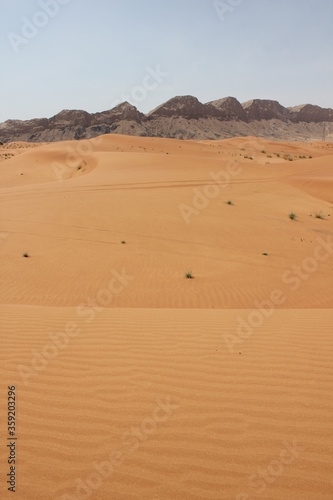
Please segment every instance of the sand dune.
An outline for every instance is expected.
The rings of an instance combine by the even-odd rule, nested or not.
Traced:
[[[332,176],[328,182],[332,149],[319,149],[317,145],[301,145],[277,143],[252,138],[211,143],[106,136],[101,140],[43,146],[0,164],[3,180],[1,212],[2,231],[10,236],[1,248],[3,265],[2,269],[1,294],[4,303],[53,306],[78,306],[107,286],[110,271],[124,269],[133,279],[126,293],[113,297],[109,307],[252,308],[256,300],[263,300],[275,288],[282,288],[287,297],[283,307],[333,307],[332,262],[327,257],[294,294],[284,274],[314,254],[321,238],[326,241],[333,236],[333,213],[330,198]],[[196,279],[187,282],[183,278],[186,271],[191,271]],[[287,215],[296,212],[297,220],[292,222]],[[287,154],[296,159],[292,163],[282,157]],[[59,162],[70,154],[69,164]],[[31,259],[22,259],[23,252],[28,252]],[[315,219],[315,213],[322,213],[324,219]],[[78,144],[87,153],[79,155]],[[25,278],[17,281],[18,273]],[[324,187],[315,195],[322,183]]]
[[[6,387],[15,385],[17,396],[17,498],[21,500],[146,499],[287,499],[330,500],[333,496],[331,474],[332,440],[333,206],[332,145],[328,143],[282,143],[249,137],[222,141],[185,141],[118,136],[105,136],[97,139],[36,146],[13,145],[14,156],[0,159],[1,352],[1,422],[7,422]],[[4,479],[8,471],[6,445],[0,448],[1,477],[0,498],[11,498]],[[1,443],[7,443],[6,426],[0,426]],[[194,279],[185,279],[185,272],[192,272]]]

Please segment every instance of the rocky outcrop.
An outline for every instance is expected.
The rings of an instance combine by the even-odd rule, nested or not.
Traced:
[[[227,97],[204,104],[192,96],[178,96],[169,100],[146,115],[139,112],[135,106],[125,102],[108,111],[91,114],[81,110],[64,110],[49,119],[45,118],[24,121],[18,120],[8,120],[0,125],[0,142],[22,141],[31,142],[48,142],[88,138],[110,133],[120,133],[132,135],[159,137],[173,137],[185,139],[216,139],[253,134],[263,137],[285,140],[290,132],[290,140],[333,140],[333,110],[308,104],[286,109],[276,101],[255,99],[242,104],[235,97]]]
[[[45,118],[40,119],[36,119],[24,121],[20,120],[8,120],[5,122],[0,124],[0,141],[4,142],[8,142],[8,138],[6,141],[6,135],[7,138],[16,137],[20,137],[21,135],[28,134],[32,131],[41,132],[47,129],[49,125],[49,120]]]
[[[120,121],[141,123],[146,116],[139,112],[136,107],[125,102],[120,104],[111,110],[93,114],[80,110],[64,110],[49,119],[36,119],[27,121],[13,120],[8,120],[0,125],[0,142],[7,142],[15,140],[19,140],[31,142],[40,142],[45,141],[50,142],[62,140],[76,140],[93,137],[99,135],[110,133],[116,130]]]
[[[63,110],[48,120],[48,127],[51,129],[55,128],[70,127],[80,126],[83,127],[89,127],[91,124],[91,116],[88,112],[80,110]]]
[[[196,98],[192,96],[179,96],[171,99],[165,103],[159,106],[148,114],[149,119],[157,117],[180,117],[191,120],[192,119],[196,119],[212,117],[219,117],[218,109],[210,104],[203,104]]]
[[[288,109],[284,107],[277,101],[272,100],[268,100],[254,99],[241,104],[249,121],[262,120],[278,119],[286,121],[290,118],[290,113]]]
[[[145,115],[139,112],[136,107],[132,105],[127,102],[125,102],[118,105],[114,108],[108,111],[92,114],[92,120],[94,125],[100,124],[111,125],[118,121],[125,120],[134,121],[140,124],[145,117]]]
[[[235,120],[248,121],[247,116],[240,102],[236,98],[232,97],[227,97],[218,100],[212,101],[209,104],[215,107],[219,112],[219,118],[225,120]]]
[[[309,123],[312,122],[316,123],[333,121],[333,110],[329,108],[322,108],[318,106],[309,104],[288,108],[292,121],[297,123],[301,122],[305,122]]]

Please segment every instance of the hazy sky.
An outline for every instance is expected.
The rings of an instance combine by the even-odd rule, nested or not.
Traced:
[[[82,109],[93,112],[109,109],[126,97],[144,113],[176,95],[193,95],[203,102],[227,96],[237,97],[241,102],[254,98],[276,99],[286,107],[307,102],[333,108],[333,0],[197,0],[0,0],[1,101],[0,110],[0,122],[9,119],[27,119],[35,117],[49,117],[64,109]]]

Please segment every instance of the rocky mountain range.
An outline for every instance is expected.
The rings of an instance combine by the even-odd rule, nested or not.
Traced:
[[[333,109],[308,104],[287,108],[273,100],[254,99],[241,104],[235,97],[227,97],[204,104],[192,96],[178,96],[169,100],[147,114],[143,114],[134,106],[125,102],[110,110],[93,114],[80,110],[64,110],[50,118],[39,118],[25,121],[19,120],[8,120],[0,125],[0,142],[6,143],[14,141],[44,142],[90,138],[103,134],[118,133],[130,135],[187,139],[212,140],[240,136],[254,135],[270,139],[308,141],[320,140],[333,141]]]

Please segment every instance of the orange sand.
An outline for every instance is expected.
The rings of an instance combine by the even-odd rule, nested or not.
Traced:
[[[106,136],[88,141],[0,147],[1,352],[0,498],[13,498],[7,490],[7,386],[17,386],[17,473],[16,498],[20,500],[149,499],[251,499],[330,500],[333,496],[331,469],[332,452],[333,196],[332,143],[283,143],[248,137],[215,142],[185,141],[117,136]],[[191,272],[194,279],[185,279],[184,273]],[[13,152],[12,158],[1,156]]]

